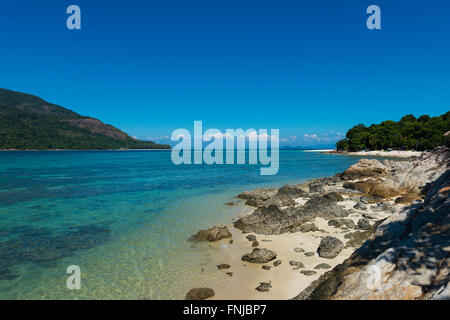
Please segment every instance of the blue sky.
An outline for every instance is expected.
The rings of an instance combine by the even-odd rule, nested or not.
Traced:
[[[162,141],[176,128],[193,128],[193,120],[202,120],[204,128],[256,128],[279,128],[285,145],[312,145],[334,142],[352,126],[359,123],[370,124],[389,119],[396,120],[407,113],[438,115],[450,110],[450,1],[359,0],[327,1],[204,0],[124,1],[82,0],[28,1],[2,1],[0,8],[0,87],[31,93],[85,115],[92,116],[118,127],[134,136]],[[82,13],[82,30],[71,31],[66,28],[66,7],[72,4],[80,5]],[[367,30],[366,25],[366,7],[376,3],[381,9],[381,30]]]

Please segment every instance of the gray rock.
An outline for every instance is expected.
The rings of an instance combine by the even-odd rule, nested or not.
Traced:
[[[378,219],[378,214],[373,212],[366,212],[362,214],[363,216],[364,217],[370,219]]]
[[[328,221],[328,225],[331,226],[333,226],[337,228],[345,226],[348,228],[352,228],[352,229],[356,228],[356,226],[352,219],[332,219]]]
[[[272,264],[276,267],[278,266],[283,262],[281,260],[277,260]]]
[[[243,256],[242,259],[243,261],[247,261],[251,263],[265,263],[272,260],[276,258],[276,256],[277,256],[275,252],[268,249],[262,248],[263,249],[255,248],[252,252]]]
[[[290,261],[289,263],[293,268],[294,266],[294,270],[301,269],[299,268],[304,268],[304,266],[301,262],[297,261]]]
[[[344,199],[341,195],[336,192],[331,192],[329,193],[324,195],[323,197],[332,201],[332,202],[336,202],[343,201]]]
[[[299,272],[307,276],[311,276],[316,274],[317,273],[316,271],[308,270],[303,270]]]
[[[264,265],[262,267],[263,270],[269,270],[272,268],[270,266]]]
[[[295,186],[290,186],[286,185],[284,186],[278,190],[276,194],[265,201],[264,201],[263,205],[267,207],[271,205],[283,206],[294,205],[295,205],[295,201],[294,201],[296,198],[308,196],[308,195],[302,188],[298,188]]]
[[[188,240],[190,241],[206,241],[213,242],[226,238],[231,238],[232,236],[228,229],[225,225],[218,225],[220,226],[215,226],[207,230],[201,230],[194,235]]]
[[[305,250],[301,248],[297,247],[293,249],[295,251],[293,252],[300,253],[305,252]]]
[[[263,205],[264,201],[275,195],[278,191],[279,190],[275,188],[272,188],[268,189],[257,189],[250,191],[245,191],[239,195],[238,194],[238,198],[244,199],[247,200],[245,204],[253,206],[259,207],[257,206]]]
[[[383,212],[387,211],[389,206],[388,205],[386,202],[381,201],[379,202],[378,202],[376,206],[372,206],[371,209],[376,212]]]
[[[253,240],[252,247],[256,247],[259,246],[259,242],[255,240],[254,242]]]
[[[358,227],[363,230],[367,230],[371,228],[371,226],[370,221],[366,218],[361,218],[358,222]]]
[[[318,248],[317,251],[320,257],[330,259],[334,258],[341,252],[344,247],[344,246],[343,242],[338,239],[334,237],[327,236],[322,239]]]
[[[245,237],[251,242],[256,241],[256,236],[254,235],[249,235]]]
[[[304,233],[318,231],[318,227],[313,223],[306,223],[308,224],[301,225],[295,228],[291,229],[291,232],[302,232]]]
[[[353,208],[357,210],[367,210],[367,206],[359,202],[357,202],[354,206]]]
[[[325,263],[321,263],[314,267],[314,269],[331,269],[331,266]]]
[[[217,266],[219,270],[228,269],[230,268],[230,265],[228,264],[221,264]]]
[[[258,291],[262,292],[266,292],[270,290],[270,288],[272,288],[271,282],[261,282],[259,286],[255,289]]]
[[[309,257],[316,255],[315,254],[314,252],[307,252],[303,254],[306,256]]]

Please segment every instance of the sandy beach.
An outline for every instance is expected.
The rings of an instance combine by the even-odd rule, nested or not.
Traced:
[[[213,243],[213,247],[220,252],[221,259],[215,261],[217,265],[222,264],[228,264],[232,267],[220,271],[217,277],[208,281],[203,285],[213,288],[216,294],[211,300],[283,300],[290,299],[306,288],[323,274],[342,262],[352,254],[355,248],[347,245],[349,240],[343,236],[354,231],[350,229],[329,226],[327,220],[320,218],[316,218],[310,222],[315,224],[320,229],[317,231],[304,233],[300,232],[275,235],[262,235],[254,234],[259,244],[258,248],[266,248],[276,252],[278,256],[274,260],[263,264],[246,262],[241,260],[242,256],[252,251],[252,242],[245,237],[254,233],[245,233],[235,228],[231,223],[227,226],[232,234],[233,243],[231,245],[226,239]],[[334,236],[346,245],[339,255],[333,259],[322,258],[318,256],[317,249],[321,240],[324,236]],[[357,203],[346,196],[343,201],[336,203],[350,210]],[[272,288],[267,292],[260,292],[254,289],[262,282],[271,282]],[[348,216],[356,225],[361,217],[361,213],[355,212]],[[289,264],[290,261],[302,262],[303,268],[297,269]],[[314,269],[321,264],[327,264],[331,268],[321,269]],[[390,214],[378,213],[378,219],[383,219]],[[304,275],[301,271],[314,271],[315,275]],[[297,197],[296,201],[301,206],[306,200]],[[274,262],[278,260],[283,262],[279,265],[274,267]],[[269,266],[270,270],[261,269],[263,265]],[[367,209],[367,214],[374,213],[371,209]],[[400,209],[403,205],[396,205],[396,209]],[[248,215],[255,210],[248,209]],[[232,276],[226,274],[232,271]]]
[[[387,246],[385,240],[394,242],[410,233],[411,237],[429,237],[431,242],[442,243],[446,231],[416,233],[407,228],[408,220],[421,226],[433,226],[434,215],[416,220],[418,210],[425,210],[422,204],[431,206],[430,212],[448,213],[444,194],[450,190],[445,173],[448,166],[449,150],[442,148],[431,152],[425,152],[419,158],[402,161],[386,160],[382,163],[376,159],[362,159],[343,172],[332,177],[315,179],[296,185],[246,191],[238,196],[247,204],[255,208],[234,219],[232,223],[201,231],[192,237],[200,241],[210,241],[209,246],[217,253],[212,261],[217,267],[217,274],[189,292],[187,298],[201,297],[202,290],[210,290],[204,298],[227,300],[262,300],[306,299],[322,282],[324,286],[339,286],[340,281],[348,281],[341,292],[331,289],[319,290],[314,299],[328,299],[330,294],[336,294],[335,299],[414,299],[427,296],[446,296],[447,292],[438,288],[442,285],[426,275],[435,274],[436,279],[445,278],[438,266],[445,262],[447,249],[443,248],[438,259],[431,258],[426,271],[418,271],[414,260],[396,275],[392,275],[397,260],[390,258],[395,248]],[[373,264],[377,267],[380,275],[391,281],[368,285]],[[415,272],[418,281],[429,284],[421,287],[402,279],[409,279],[411,272]],[[426,248],[416,248],[417,244],[410,249],[417,251],[417,256],[434,255]],[[436,181],[429,194],[423,194],[424,185]],[[376,255],[371,243],[381,241]],[[435,229],[445,229],[445,223],[438,222]],[[346,266],[350,266],[347,271],[340,271]],[[368,265],[367,256],[373,259]],[[340,279],[328,281],[329,277]],[[392,290],[404,286],[405,289]],[[387,265],[382,263],[388,259]]]

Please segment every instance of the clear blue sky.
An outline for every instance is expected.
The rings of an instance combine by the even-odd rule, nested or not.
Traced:
[[[357,123],[372,124],[388,119],[397,120],[406,113],[438,115],[450,110],[450,1],[360,0],[325,1],[205,0],[123,1],[83,0],[25,1],[2,1],[0,8],[0,87],[31,93],[85,115],[93,116],[140,138],[170,136],[172,130],[181,127],[191,129],[195,120],[202,120],[205,128],[279,128],[281,137],[296,136],[284,144],[313,145],[337,140],[337,132],[343,133]],[[66,28],[66,7],[72,4],[80,5],[82,13],[82,31],[71,31]],[[365,9],[372,4],[381,6],[382,30],[367,30]]]

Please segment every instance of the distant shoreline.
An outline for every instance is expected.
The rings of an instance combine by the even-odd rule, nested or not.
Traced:
[[[382,157],[403,158],[407,158],[418,157],[423,153],[420,151],[412,151],[394,150],[390,151],[378,150],[373,150],[371,151],[362,151],[354,152],[340,151],[322,152],[325,154],[331,154],[351,156],[365,156]]]
[[[78,151],[76,152],[83,151],[170,151],[173,149],[0,149],[0,152],[50,152],[71,151]]]

